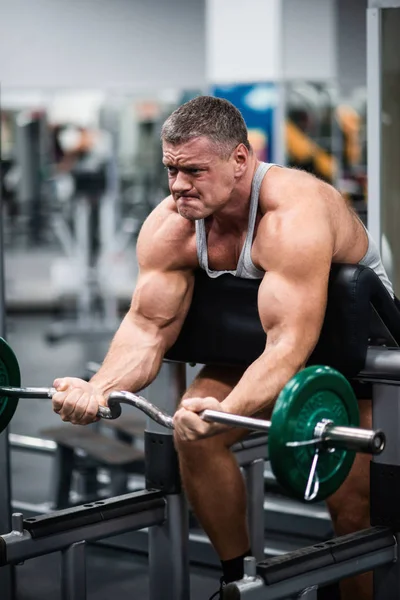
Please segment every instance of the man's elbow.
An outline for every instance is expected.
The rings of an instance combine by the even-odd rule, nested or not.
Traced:
[[[267,334],[267,342],[265,352],[266,356],[272,351],[276,352],[277,357],[291,372],[296,373],[304,368],[318,341],[319,337],[319,331],[313,335],[309,331],[300,333],[289,333],[270,343],[269,343]]]

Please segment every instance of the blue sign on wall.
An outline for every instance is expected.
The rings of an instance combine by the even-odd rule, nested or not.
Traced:
[[[214,96],[227,99],[239,109],[242,114],[247,126],[249,134],[249,140],[256,154],[258,159],[267,162],[273,162],[274,123],[273,125],[275,111],[277,104],[277,88],[275,84],[271,83],[256,83],[252,84],[245,84],[226,86],[216,86],[211,89],[211,92]]]

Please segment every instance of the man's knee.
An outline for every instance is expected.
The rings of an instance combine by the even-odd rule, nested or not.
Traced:
[[[193,441],[182,440],[174,431],[174,444],[179,456],[186,457],[187,459],[200,460],[208,455],[215,456],[220,452],[224,452],[229,446],[229,441],[226,440],[226,436],[220,435]]]
[[[247,431],[240,429],[231,429],[225,433],[194,441],[190,441],[182,440],[174,431],[174,444],[179,457],[180,463],[198,470],[202,463],[206,463],[211,460],[217,464],[219,457],[226,457],[227,453],[234,455],[231,449],[235,444],[239,442],[248,435]]]
[[[178,434],[174,430],[174,442],[175,448],[179,455],[183,455],[194,456],[200,455],[209,450],[209,444],[208,446],[204,443],[208,440],[204,439],[192,441],[187,441],[180,438]]]

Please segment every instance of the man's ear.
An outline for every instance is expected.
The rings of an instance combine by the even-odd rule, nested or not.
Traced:
[[[235,149],[233,153],[233,158],[235,162],[235,174],[240,177],[244,172],[247,166],[249,158],[249,150],[245,145],[241,143]]]

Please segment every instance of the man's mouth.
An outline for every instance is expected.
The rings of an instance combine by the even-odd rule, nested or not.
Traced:
[[[180,201],[183,203],[188,203],[190,202],[198,199],[198,197],[192,196],[180,196],[178,199],[178,201]]]

